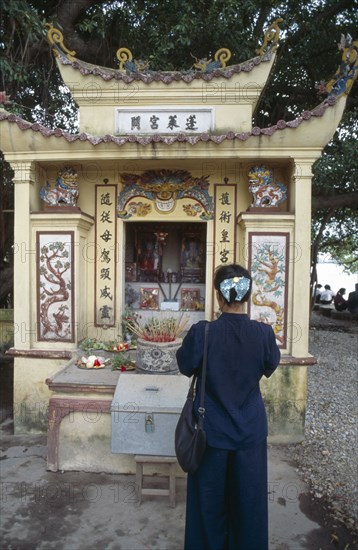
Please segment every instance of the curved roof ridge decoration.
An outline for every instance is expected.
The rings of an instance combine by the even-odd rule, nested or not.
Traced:
[[[113,79],[122,81],[128,84],[134,81],[141,81],[147,84],[157,81],[162,81],[165,85],[175,81],[182,81],[189,83],[197,79],[206,81],[210,81],[215,78],[224,78],[229,79],[235,74],[242,72],[249,72],[262,62],[271,61],[272,53],[270,52],[262,56],[258,56],[239,64],[228,67],[224,69],[215,69],[211,72],[189,70],[185,71],[155,71],[139,72],[127,74],[118,70],[99,66],[78,60],[72,61],[62,55],[58,56],[59,61],[64,65],[71,65],[74,69],[79,70],[82,76],[93,75],[101,77],[103,80],[108,81]]]
[[[230,78],[235,74],[242,72],[249,72],[262,62],[270,61],[277,48],[280,32],[279,23],[283,21],[280,17],[272,23],[265,33],[262,46],[256,50],[257,56],[244,62],[226,67],[232,53],[226,48],[219,49],[214,55],[214,59],[196,59],[192,69],[181,71],[152,71],[148,69],[150,63],[140,60],[133,60],[132,52],[127,48],[118,48],[117,55],[120,65],[120,69],[113,69],[92,64],[79,60],[75,56],[77,52],[68,50],[64,44],[64,38],[60,30],[50,24],[46,24],[48,41],[53,46],[52,50],[57,59],[64,65],[70,65],[84,76],[91,75],[99,76],[106,81],[113,80],[122,80],[127,84],[137,80],[149,84],[154,81],[161,81],[165,84],[180,80],[189,83],[196,79],[209,81],[215,78]]]
[[[165,85],[175,81],[182,81],[189,83],[197,79],[206,81],[210,81],[215,78],[224,78],[229,79],[235,74],[242,72],[249,72],[262,62],[266,62],[271,60],[272,55],[271,51],[263,56],[258,56],[239,64],[228,67],[224,69],[215,69],[211,72],[189,70],[185,71],[153,71],[139,72],[127,74],[118,70],[99,66],[78,60],[72,61],[62,55],[58,56],[59,61],[64,65],[71,65],[74,69],[79,70],[83,76],[92,75],[98,76],[107,81],[114,79],[121,80],[127,84],[138,80],[148,84],[157,81],[162,81]]]
[[[59,128],[51,129],[38,123],[30,123],[19,117],[4,110],[0,110],[0,121],[7,121],[12,123],[16,123],[20,130],[26,130],[30,129],[35,132],[40,132],[45,138],[53,136],[64,138],[67,142],[84,141],[88,141],[94,146],[104,143],[112,142],[119,146],[125,145],[127,143],[136,143],[144,146],[153,143],[160,142],[167,145],[171,145],[176,142],[184,142],[194,145],[199,142],[212,142],[219,144],[226,140],[234,140],[245,141],[252,136],[258,137],[262,135],[269,136],[273,135],[276,131],[288,128],[294,129],[312,117],[322,117],[328,108],[336,104],[336,98],[333,94],[312,110],[304,110],[301,115],[290,121],[279,120],[276,124],[265,128],[253,127],[251,131],[238,133],[230,131],[225,134],[217,135],[208,133],[204,133],[197,135],[178,134],[174,136],[170,136],[154,134],[150,136],[130,135],[116,136],[112,135],[96,136],[87,133],[71,134]]]
[[[128,48],[122,47],[116,51],[116,56],[119,61],[119,70],[127,73],[135,73],[146,72],[150,65],[149,61],[138,60],[134,60],[132,52]],[[199,59],[191,54],[191,56],[197,61],[193,64],[193,68],[200,70],[207,73],[219,68],[225,68],[232,55],[230,50],[227,48],[221,48],[214,54],[214,60],[205,58]]]
[[[342,51],[342,60],[333,77],[325,85],[321,83],[318,87],[319,90],[324,93],[328,93],[328,97],[341,97],[343,94],[348,95],[358,74],[358,40],[353,41],[350,33],[345,36],[342,33],[340,42],[338,44],[338,49]]]

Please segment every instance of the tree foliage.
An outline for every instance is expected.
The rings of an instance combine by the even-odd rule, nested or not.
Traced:
[[[353,273],[357,271],[358,262],[358,127],[356,111],[347,111],[343,119],[341,126],[323,152],[321,158],[317,160],[313,168],[314,177],[313,182],[313,196],[312,201],[313,207],[312,230],[312,264],[316,264],[318,252],[323,251],[329,254]]]
[[[67,48],[76,51],[77,58],[92,63],[115,68],[119,66],[115,53],[120,46],[129,47],[136,59],[148,59],[152,70],[188,70],[193,63],[193,56],[200,58],[212,56],[219,47],[228,47],[234,55],[229,63],[237,63],[253,57],[268,25],[279,17],[283,18],[281,38],[274,75],[256,114],[256,122],[260,127],[281,119],[288,119],[317,104],[315,87],[320,80],[328,80],[335,71],[340,60],[337,44],[341,34],[356,33],[352,0],[333,0],[315,1],[292,0],[288,2],[273,0],[142,0],[107,2],[95,0],[67,0],[45,1],[6,0],[3,12],[3,89],[10,95],[16,109],[23,111],[27,118],[34,118],[52,126],[67,127],[72,125],[68,111],[69,97],[59,92],[60,78],[53,56],[45,38],[44,25],[50,21],[62,30]],[[62,107],[66,111],[62,121],[55,117]]]
[[[52,53],[46,40],[45,23],[52,23],[62,30],[67,48],[76,51],[76,58],[95,64],[117,68],[116,50],[120,47],[129,47],[135,58],[149,60],[151,70],[189,70],[196,58],[210,58],[220,47],[228,47],[232,52],[231,64],[238,63],[254,56],[268,25],[279,17],[283,18],[281,39],[277,54],[276,66],[255,114],[254,124],[263,127],[275,123],[280,119],[288,120],[319,103],[316,87],[322,81],[328,81],[335,72],[342,56],[337,47],[342,33],[356,38],[356,13],[352,0],[293,0],[289,2],[276,0],[150,0],[127,0],[108,2],[93,0],[4,0],[2,9],[1,78],[0,90],[4,90],[11,100],[4,107],[26,119],[72,131],[77,131],[76,107],[69,93],[63,85]],[[352,159],[356,150],[354,119],[357,109],[357,84],[348,98],[346,116],[334,138],[315,165],[313,187],[313,232],[314,250],[329,250],[333,256],[349,266],[356,241],[349,231],[357,222],[357,210],[356,165]]]

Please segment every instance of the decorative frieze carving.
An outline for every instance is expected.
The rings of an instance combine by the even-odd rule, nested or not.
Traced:
[[[45,232],[37,232],[37,298],[38,320],[38,341],[44,341],[73,342],[75,338],[74,325],[74,232]]]
[[[191,199],[200,206],[200,218],[206,221],[213,218],[213,200],[208,191],[209,185],[208,176],[203,176],[199,178],[193,177],[190,172],[182,170],[160,170],[156,171],[147,171],[142,174],[125,173],[121,174],[121,180],[123,184],[123,190],[119,193],[118,200],[118,218],[128,219],[135,214],[142,216],[148,212],[148,208],[139,210],[134,209],[131,200],[135,197],[144,197],[154,204],[155,209],[162,214],[167,214],[172,212],[176,206],[177,200],[182,199]],[[186,204],[183,206],[185,213],[189,216],[193,216],[193,210]]]
[[[289,233],[260,233],[249,232],[249,268],[253,281],[251,297],[249,304],[250,318],[271,325],[274,331],[279,347],[285,348],[287,341],[287,310],[288,267]]]

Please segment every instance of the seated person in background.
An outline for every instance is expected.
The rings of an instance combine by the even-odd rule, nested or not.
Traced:
[[[322,287],[321,283],[316,285],[315,296],[315,303],[320,303],[320,301],[322,290],[321,291]]]
[[[339,289],[335,297],[334,298],[334,304],[336,311],[343,311],[347,309],[348,305],[348,304],[347,300],[343,297],[346,292],[346,288],[343,288]]]
[[[330,285],[326,284],[324,287],[324,289],[321,294],[320,299],[320,303],[324,305],[327,305],[332,303],[333,298],[335,294],[334,293],[331,289]]]
[[[358,284],[356,284],[355,287],[355,291],[351,292],[348,297],[347,308],[350,313],[358,313]]]

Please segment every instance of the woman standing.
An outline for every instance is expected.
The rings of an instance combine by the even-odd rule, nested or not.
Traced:
[[[268,378],[279,364],[280,354],[272,328],[268,325],[250,320],[243,310],[243,304],[250,296],[252,282],[250,274],[241,266],[234,264],[217,268],[214,279],[217,298],[222,315],[210,324],[208,339],[208,354],[206,380],[204,428],[207,436],[207,448],[203,459],[196,473],[188,474],[185,540],[185,550],[268,550],[267,469],[267,418],[258,382],[264,374]],[[180,371],[189,377],[199,370],[198,389],[195,401],[196,411],[200,400],[200,371],[203,355],[205,320],[191,327],[176,355]]]

